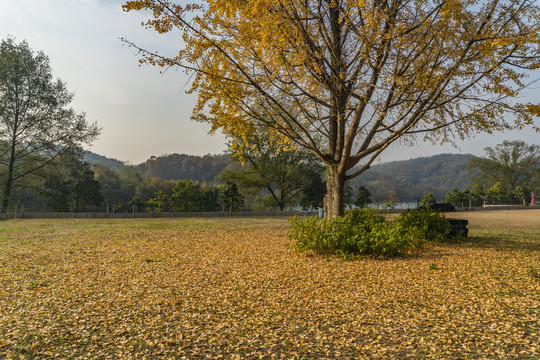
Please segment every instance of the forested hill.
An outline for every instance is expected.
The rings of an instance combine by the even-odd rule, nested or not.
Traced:
[[[470,188],[470,178],[467,168],[467,163],[473,155],[469,154],[442,154],[433,156],[402,161],[395,161],[381,164],[373,167],[352,181],[353,188],[361,184],[367,186],[376,201],[385,199],[389,190],[394,190],[400,200],[407,201],[414,200],[432,191],[438,201],[442,201],[446,192],[450,192],[454,188]]]
[[[151,178],[155,177],[164,180],[175,180],[173,181],[188,179],[201,182],[201,183],[214,182],[219,174],[231,163],[230,155],[226,154],[197,156],[182,154],[172,154],[157,156],[152,156],[143,163],[132,166],[128,166],[123,162],[116,159],[106,157],[89,151],[85,151],[83,160],[92,164],[99,164],[115,171],[120,171],[127,166],[137,168],[141,175],[147,178]]]
[[[120,170],[126,165],[121,161],[113,158],[109,158],[89,151],[84,151],[83,160],[91,164],[99,164],[104,166],[112,170]]]
[[[354,190],[361,184],[367,186],[372,194],[372,200],[375,202],[387,200],[388,190],[394,190],[401,201],[413,201],[429,192],[433,192],[438,200],[444,200],[444,195],[456,187],[462,189],[471,187],[470,178],[467,169],[467,164],[472,155],[468,154],[443,154],[429,157],[384,163],[373,167],[358,177],[352,180],[350,184]],[[231,160],[228,154],[198,156],[182,154],[171,154],[159,156],[153,156],[145,162],[135,166],[145,178],[155,177],[165,180],[181,180],[188,179],[205,183],[213,183],[221,172],[231,164]],[[89,152],[85,152],[85,160],[91,163],[99,163],[115,170],[120,170],[126,165],[122,162],[115,159],[111,159]]]
[[[150,178],[155,177],[165,180],[180,180],[189,179],[193,181],[197,181],[204,183],[214,182],[219,174],[231,163],[230,155],[226,154],[197,156],[176,153],[174,154],[164,155],[157,157],[153,156],[145,162],[137,166],[143,175]]]

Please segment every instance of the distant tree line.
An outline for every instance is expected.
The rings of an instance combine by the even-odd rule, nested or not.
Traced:
[[[485,205],[530,205],[535,195],[540,193],[540,146],[534,144],[529,145],[522,141],[506,141],[492,148],[490,147],[485,148],[486,157],[472,157],[467,164],[473,184],[471,188],[462,188],[454,187],[451,191],[446,193],[444,198],[438,198],[457,207],[475,207]],[[428,193],[422,200],[422,204],[426,205],[435,201],[434,193]]]
[[[83,160],[82,151],[60,156],[37,176],[25,183],[21,183],[12,200],[12,211],[16,205],[20,209],[24,208],[28,211],[45,209],[62,212],[86,211],[127,212],[164,212],[231,211],[256,209],[317,208],[322,202],[325,192],[322,169],[314,159],[303,159],[301,155],[291,152],[280,154],[278,158],[269,159],[268,154],[252,157],[252,162],[242,165],[239,160],[232,161],[229,155],[208,155],[203,157],[187,156],[172,156],[173,161],[180,158],[189,159],[191,164],[189,173],[195,178],[178,180],[167,180],[154,176],[150,176],[143,166],[108,164],[111,168],[99,163],[91,164]],[[213,157],[215,167],[207,166]],[[207,178],[206,182],[198,178],[197,174]],[[163,163],[167,156],[161,156],[159,162]],[[260,178],[253,179],[256,173]],[[198,158],[202,162],[193,161]]]
[[[159,156],[152,156],[146,161],[136,166],[143,176],[149,178],[159,178],[165,180],[175,180],[186,179],[197,180],[203,183],[215,183],[217,175],[231,164],[231,158],[229,154],[210,155],[198,156],[174,153],[176,154],[172,154]]]
[[[529,188],[521,185],[516,186],[512,191],[507,190],[507,188],[502,182],[498,182],[486,190],[484,188],[481,184],[475,184],[471,190],[454,188],[452,192],[448,192],[445,197],[445,201],[452,204],[457,207],[475,207],[485,205],[527,205],[531,203],[532,196],[533,194]]]
[[[13,193],[11,209],[15,206],[29,210],[135,212],[194,211],[223,211],[302,208],[307,210],[320,208],[326,191],[324,170],[316,158],[292,149],[276,151],[272,144],[260,137],[258,145],[245,149],[242,156],[231,158],[230,154],[210,155],[200,157],[174,154],[169,156],[152,157],[143,166],[111,161],[106,166],[101,163],[91,164],[83,159],[103,159],[78,150],[62,153],[46,167],[19,182]],[[449,202],[458,207],[479,206],[486,204],[530,204],[533,192],[538,191],[539,167],[540,161],[530,154],[538,154],[538,147],[526,145],[521,142],[506,142],[494,148],[498,156],[481,158],[457,155],[441,155],[427,158],[384,164],[360,177],[366,183],[348,182],[346,189],[346,203],[349,208],[369,206],[373,201],[391,209],[400,201],[415,201],[423,196],[416,187],[416,192],[406,189],[414,173],[420,174],[415,183],[427,186],[438,171],[443,174],[441,182],[452,175],[441,170],[455,168],[459,178],[465,178],[463,170],[476,182],[461,187],[453,186],[443,194],[435,191],[428,191],[431,200]],[[181,173],[191,175],[191,178],[164,180],[147,169],[157,169],[156,163],[161,164],[159,168],[167,168],[167,158],[177,165],[180,158],[189,162],[189,169]],[[513,154],[513,161],[506,160],[506,153]],[[467,159],[468,169],[461,164]],[[510,179],[508,174],[521,174]],[[403,171],[397,174],[390,174],[389,171]],[[423,161],[427,169],[420,168]]]

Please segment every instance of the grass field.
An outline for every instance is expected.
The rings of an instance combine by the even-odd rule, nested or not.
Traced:
[[[165,219],[81,220],[20,220],[0,222],[0,358],[47,359],[196,359],[200,358],[253,359],[263,358],[310,359],[357,358],[410,359],[540,359],[540,209],[459,213],[451,216],[470,219],[470,238],[461,244],[430,244],[420,251],[389,260],[367,258],[349,261],[294,252],[287,236],[287,221],[283,219]]]

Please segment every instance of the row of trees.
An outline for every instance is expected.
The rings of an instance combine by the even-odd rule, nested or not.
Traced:
[[[45,207],[57,211],[104,210],[112,212],[151,211],[155,212],[170,211],[206,211],[248,209],[282,209],[300,206],[307,210],[320,207],[326,191],[322,166],[315,158],[294,150],[279,150],[260,133],[253,134],[259,137],[257,147],[247,147],[218,177],[212,182],[201,183],[197,181],[187,180],[176,181],[145,177],[136,166],[125,165],[114,170],[99,164],[91,165],[80,160],[80,152],[61,154],[30,182],[20,184],[27,186],[15,193],[16,197],[39,197]],[[473,158],[470,162],[470,170],[487,185],[477,183],[470,189],[455,188],[445,196],[445,201],[458,206],[480,206],[484,204],[530,204],[532,193],[537,190],[540,165],[540,147],[527,145],[520,141],[502,143],[493,149],[485,149],[489,155],[495,149],[499,155],[485,158]],[[346,207],[364,207],[370,205],[373,195],[367,186],[361,185],[353,187],[346,185],[345,201]],[[376,201],[387,207],[393,207],[398,199],[394,191],[389,191]],[[517,180],[512,183],[502,183],[509,172]],[[430,193],[421,202],[435,201],[435,196]],[[520,153],[518,149],[528,149]],[[227,191],[232,191],[232,195],[227,195]],[[478,162],[482,164],[481,168],[477,167]]]
[[[482,185],[476,183],[473,187],[472,190],[466,189],[461,190],[457,188],[446,194],[445,201],[452,204],[457,207],[466,207],[488,205],[510,205],[514,204],[521,205],[527,205],[531,203],[533,193],[526,187],[519,185],[515,187],[513,191],[508,191],[506,186],[502,182],[498,182],[485,191]]]
[[[530,190],[520,185],[516,186],[513,192],[507,191],[506,186],[499,181],[485,191],[481,184],[477,184],[473,185],[472,189],[464,189],[454,188],[451,192],[447,192],[443,201],[449,203],[457,207],[477,207],[485,205],[530,205],[533,195]],[[433,193],[427,193],[421,200],[419,204],[428,207],[436,203],[437,200]]]
[[[232,149],[240,143],[230,144],[235,163],[224,170],[220,176],[221,180],[238,187],[247,207],[256,209],[277,208],[282,210],[289,206],[300,205],[305,209],[319,208],[325,195],[324,169],[314,156],[291,149],[285,151],[271,141],[263,131],[254,131],[248,143],[240,149]],[[540,181],[540,145],[526,145],[523,141],[506,141],[493,148],[486,148],[486,157],[473,157],[469,162],[469,170],[476,182],[471,189],[462,189],[454,188],[451,192],[447,192],[444,200],[456,206],[481,206],[485,204],[530,204],[533,191],[537,191]],[[219,186],[205,184],[184,180],[177,183],[167,182],[169,190],[161,189],[161,197],[169,197],[168,209],[175,211],[209,211],[228,206],[220,198]],[[372,202],[372,192],[362,184],[354,187],[346,186],[345,193],[345,206],[350,207],[366,207]],[[136,199],[147,198],[157,190],[149,188],[144,196],[144,178],[139,174],[137,178]],[[379,201],[389,208],[396,204],[397,197],[394,191],[390,190]],[[435,201],[435,197],[431,193],[421,201]],[[104,185],[106,178],[101,174],[100,179]],[[150,182],[159,183],[159,179],[153,178]],[[158,201],[157,197],[146,201]],[[233,209],[240,206],[238,201]],[[128,203],[128,208],[132,208],[132,203]]]
[[[96,179],[101,183],[106,202],[116,210],[121,209],[131,211],[135,205],[140,212],[143,208],[152,211],[196,211],[235,210],[240,208],[255,209],[264,209],[273,208],[282,210],[295,206],[301,206],[306,209],[319,207],[322,203],[326,188],[323,179],[323,169],[314,157],[304,158],[303,154],[293,151],[276,151],[270,143],[261,141],[256,152],[245,152],[216,177],[213,181],[200,183],[189,179],[181,180],[177,182],[145,177],[134,167],[125,167],[120,172],[96,165]]]
[[[514,204],[526,205],[530,204],[535,193],[540,193],[540,146],[535,144],[529,145],[522,141],[506,141],[492,148],[485,148],[486,157],[472,157],[468,165],[474,184],[471,189],[463,189],[455,188],[450,192],[446,192],[445,201],[457,207]],[[435,196],[430,192],[422,200],[422,205],[428,205],[435,202]]]
[[[168,210],[178,212],[187,212],[216,211],[220,210],[232,212],[241,209],[244,202],[243,197],[240,193],[236,184],[232,182],[228,181],[223,185],[215,186],[201,185],[197,182],[193,182],[189,180],[180,180],[173,189],[172,195],[169,197],[161,190],[157,192],[155,197],[143,203],[137,195],[129,204],[134,211],[146,211],[159,213]]]
[[[188,179],[177,181],[144,176],[137,166],[127,165],[113,169],[97,163],[92,165],[81,160],[80,153],[62,154],[41,171],[25,179],[33,181],[20,182],[15,190],[12,203],[24,208],[28,211],[46,208],[55,211],[80,211],[84,210],[113,212],[150,211],[154,212],[171,211],[212,211],[221,210],[232,211],[240,209],[283,209],[292,207],[319,208],[326,192],[320,165],[308,162],[300,164],[290,161],[299,159],[299,155],[292,151],[278,154],[277,158],[267,153],[263,156],[254,156],[242,166],[239,160],[231,165],[211,182],[204,182]]]

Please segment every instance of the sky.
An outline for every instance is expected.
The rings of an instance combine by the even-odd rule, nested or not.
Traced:
[[[61,79],[75,95],[72,107],[79,112],[85,112],[89,122],[96,122],[102,130],[99,139],[86,148],[98,154],[135,164],[143,162],[151,156],[178,153],[195,155],[218,154],[226,150],[226,140],[222,134],[208,135],[210,125],[191,121],[190,117],[197,95],[184,93],[189,87],[189,75],[180,70],[169,69],[162,75],[159,68],[145,65],[139,66],[137,53],[135,49],[123,45],[119,38],[124,37],[145,48],[158,50],[162,53],[173,53],[182,47],[182,42],[177,34],[160,35],[150,30],[143,29],[140,25],[146,18],[144,13],[134,12],[126,13],[121,10],[122,0],[0,0],[0,40],[10,35],[18,42],[26,40],[34,51],[42,51],[49,57],[54,76]],[[540,135],[530,129],[489,135],[483,134],[457,143],[458,147],[419,142],[416,146],[391,145],[381,156],[381,162],[407,159],[446,153],[470,153],[480,156],[484,154],[483,148],[495,146],[505,140],[519,140],[540,145]],[[540,99],[540,86],[529,91],[528,96],[537,103]]]

